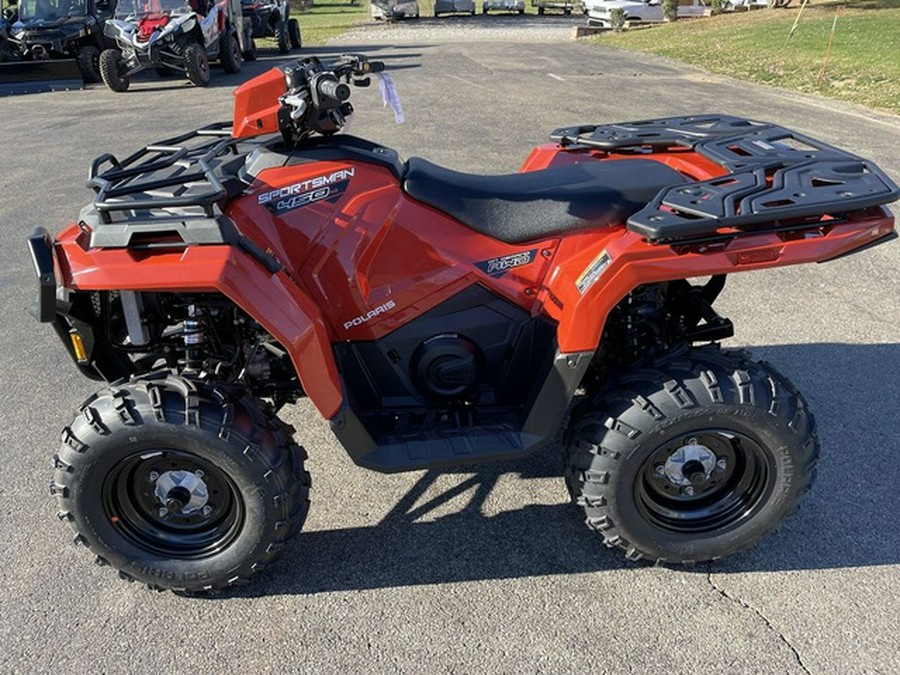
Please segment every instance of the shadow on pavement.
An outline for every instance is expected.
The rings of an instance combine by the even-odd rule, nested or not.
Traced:
[[[599,537],[584,526],[577,508],[569,504],[535,505],[486,517],[480,509],[502,474],[519,473],[521,479],[561,477],[558,449],[552,449],[519,461],[510,461],[459,472],[460,483],[426,502],[421,500],[440,474],[427,471],[382,522],[366,527],[301,533],[272,570],[245,589],[236,590],[235,596],[311,593],[593,572],[642,567],[603,547]],[[897,385],[900,344],[874,345],[809,344],[754,348],[754,354],[782,368],[806,395],[818,421],[823,450],[817,483],[781,531],[764,539],[757,548],[712,565],[693,568],[698,573],[774,572],[900,564],[900,520],[896,519],[896,487],[900,481],[900,389]],[[471,495],[467,505],[456,513],[424,522],[419,520],[441,505],[464,494]],[[365,495],[352,496],[354,507],[364,507]],[[314,503],[312,508],[341,508],[341,504]]]

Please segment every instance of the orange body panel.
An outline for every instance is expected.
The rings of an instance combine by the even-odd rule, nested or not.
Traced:
[[[532,314],[543,314],[558,323],[557,342],[562,353],[588,352],[597,348],[609,311],[634,288],[642,284],[831,259],[865,245],[893,231],[893,218],[883,206],[856,213],[844,220],[825,220],[816,227],[792,232],[747,234],[718,243],[675,246],[650,244],[621,224],[522,244],[508,244],[475,231],[450,216],[409,198],[390,169],[372,161],[308,161],[261,171],[242,197],[233,200],[223,209],[245,236],[279,260],[284,269],[274,275],[243,250],[225,245],[190,246],[176,250],[87,249],[87,235],[74,225],[60,235],[57,246],[63,284],[74,289],[222,292],[254,318],[288,349],[304,390],[327,419],[335,416],[342,402],[342,388],[331,345],[336,342],[380,339],[470,286],[480,284]],[[605,152],[545,145],[534,150],[521,169],[529,172],[568,161],[603,161]],[[651,156],[699,180],[723,174],[723,168],[689,151],[678,150]],[[488,274],[488,261],[527,252],[529,263]],[[289,202],[318,184],[327,187],[314,201]],[[247,109],[245,130],[271,123]],[[275,86],[275,77],[253,80],[254,87]]]
[[[342,394],[339,377],[326,330],[317,307],[292,281],[285,272],[272,274],[248,255],[230,246],[194,246],[174,251],[148,253],[126,249],[85,249],[86,238],[78,226],[71,226],[58,235],[56,249],[60,280],[64,286],[74,290],[131,290],[181,292],[221,292],[254,318],[287,349],[300,379],[309,396],[324,417],[332,418],[341,406]]]
[[[278,68],[273,68],[236,88],[234,92],[235,102],[233,112],[233,137],[244,138],[265,134],[275,133],[279,131],[277,115],[280,104],[278,99],[285,91],[284,74]]]

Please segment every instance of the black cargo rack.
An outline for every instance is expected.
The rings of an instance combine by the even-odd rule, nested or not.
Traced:
[[[92,228],[91,245],[99,247],[135,247],[146,241],[148,246],[183,244],[222,243],[230,238],[234,226],[220,211],[219,204],[236,190],[242,189],[231,170],[224,171],[222,166],[231,160],[243,157],[237,147],[239,140],[231,137],[231,122],[220,122],[146,146],[121,161],[111,154],[101,155],[92,162],[87,186],[96,192],[93,203],[84,209],[80,217]]]
[[[817,140],[779,126],[726,115],[697,115],[603,125],[560,128],[550,135],[563,146],[579,146],[611,151],[650,154],[680,147],[690,149],[724,167],[730,174],[710,180],[674,185],[662,190],[654,200],[627,219],[627,227],[655,243],[684,243],[753,233],[819,226],[818,219],[825,215],[837,216],[888,203],[900,198],[900,188],[872,162]]]

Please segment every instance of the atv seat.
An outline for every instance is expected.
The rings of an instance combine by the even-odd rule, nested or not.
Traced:
[[[624,223],[628,217],[642,208],[664,188],[683,183],[685,179],[680,173],[656,161],[643,159],[596,161],[552,167],[543,170],[506,175],[488,176],[461,173],[438,166],[420,158],[410,158],[403,189],[413,198],[455,218],[474,230],[507,243],[518,243],[549,238],[582,230]]]

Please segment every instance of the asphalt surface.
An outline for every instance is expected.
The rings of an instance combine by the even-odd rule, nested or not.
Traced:
[[[308,404],[285,411],[310,455],[314,501],[306,527],[274,567],[235,596],[192,600],[122,582],[72,543],[70,530],[56,520],[47,487],[59,431],[94,384],[79,377],[52,331],[25,315],[36,288],[23,240],[36,225],[57,229],[75,217],[90,195],[83,187],[89,161],[102,152],[125,154],[144,144],[230,115],[230,90],[248,75],[275,64],[273,58],[234,76],[215,74],[212,87],[199,91],[176,80],[145,80],[120,96],[101,88],[0,99],[0,228],[0,452],[0,672],[642,672],[890,673],[900,671],[900,528],[896,497],[900,476],[900,342],[900,243],[830,263],[733,276],[718,306],[738,327],[731,345],[747,345],[785,372],[806,395],[818,418],[823,450],[818,482],[795,516],[753,550],[716,564],[680,571],[627,564],[584,527],[566,495],[555,450],[518,462],[438,475],[430,472],[384,476],[355,467]],[[380,26],[372,34],[355,30],[351,48],[390,63],[408,120],[396,127],[374,88],[357,92],[353,132],[459,170],[509,173],[557,126],[716,111],[775,121],[853,150],[900,178],[900,118],[713,76],[664,60],[575,43],[391,41]],[[338,46],[305,54],[344,51]]]

